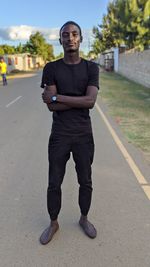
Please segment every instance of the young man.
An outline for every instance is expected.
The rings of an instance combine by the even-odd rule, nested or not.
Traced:
[[[7,64],[4,62],[4,58],[2,57],[0,57],[0,72],[2,77],[3,85],[3,86],[7,85],[6,72],[7,74]]]
[[[93,108],[95,103],[99,86],[99,70],[96,64],[79,57],[79,47],[82,40],[82,35],[80,26],[72,21],[68,21],[60,28],[60,43],[63,47],[64,53],[64,58],[46,64],[43,71],[41,87],[45,89],[42,95],[44,103],[46,103],[50,111],[53,112],[53,120],[52,129],[49,141],[49,181],[47,193],[47,202],[48,212],[50,216],[50,224],[48,228],[44,230],[40,238],[41,244],[47,244],[52,238],[59,227],[57,219],[61,206],[61,186],[64,177],[66,164],[70,157],[71,152],[73,157],[77,174],[79,186],[79,203],[81,214],[79,223],[86,235],[87,235],[91,238],[96,238],[96,228],[87,220],[87,215],[90,208],[92,192],[91,167],[93,160],[94,150],[94,146],[91,123],[89,113],[89,109]]]

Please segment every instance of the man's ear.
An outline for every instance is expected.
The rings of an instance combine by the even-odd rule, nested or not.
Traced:
[[[83,40],[83,36],[80,36],[80,44]]]
[[[59,41],[62,46],[61,38],[59,38]]]

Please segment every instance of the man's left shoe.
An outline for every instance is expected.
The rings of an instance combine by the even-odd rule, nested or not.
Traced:
[[[89,237],[93,239],[97,236],[97,232],[93,224],[92,224],[88,221],[87,216],[85,216],[81,215],[79,222],[79,224],[83,230],[85,234]]]

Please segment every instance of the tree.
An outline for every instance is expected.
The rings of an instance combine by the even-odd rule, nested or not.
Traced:
[[[10,46],[6,44],[2,45],[1,44],[1,48],[5,55],[6,54],[14,54],[15,52],[15,47],[14,46]]]
[[[93,45],[93,50],[96,52],[101,52],[114,46],[119,47],[124,44],[129,49],[134,47],[140,50],[144,49],[150,45],[150,0],[112,0],[108,5],[107,10],[107,14],[103,16],[102,24],[97,27],[93,27],[93,32],[95,37],[95,41]],[[100,35],[102,36],[100,39]]]
[[[54,59],[54,53],[53,46],[51,44],[47,44],[47,55],[46,60],[50,61]]]
[[[23,52],[28,52],[32,55],[36,55],[41,56],[46,62],[46,60],[50,60],[54,58],[53,52],[53,48],[52,45],[48,44],[43,36],[40,32],[36,32],[35,34],[31,35],[29,41],[25,44],[23,50],[25,51]]]
[[[23,46],[20,42],[19,45],[15,48],[15,52],[20,54],[23,53]]]
[[[4,55],[4,50],[0,45],[0,55]]]

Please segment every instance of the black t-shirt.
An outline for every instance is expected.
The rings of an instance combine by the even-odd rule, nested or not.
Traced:
[[[83,59],[82,58],[79,64],[68,64],[64,63],[63,59],[59,59],[59,60],[52,62],[47,63],[44,68],[43,71],[41,86],[43,89],[45,85],[56,85],[58,94],[62,95],[73,96],[82,96],[86,95],[87,86],[91,85],[96,86],[99,90],[99,69],[96,63]],[[92,132],[90,116],[89,115],[89,109],[83,108],[73,108],[68,110],[62,111],[53,111],[53,119],[52,132],[57,133],[68,135],[76,134],[80,135]]]

